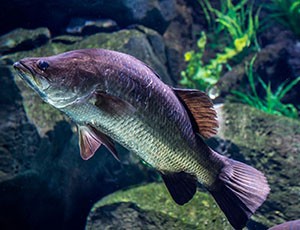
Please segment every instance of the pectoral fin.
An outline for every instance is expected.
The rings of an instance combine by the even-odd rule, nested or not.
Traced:
[[[117,152],[111,139],[104,134],[94,128],[90,126],[78,126],[80,152],[82,159],[87,160],[91,158],[95,153],[98,148],[103,144],[112,154],[119,162],[119,157]]]
[[[209,97],[203,92],[193,89],[182,89],[172,88],[178,97],[185,106],[187,110],[190,114],[189,113],[191,120],[195,123],[197,127],[197,131],[202,137],[207,138],[213,136],[217,133],[218,123],[216,117],[216,112],[213,107],[213,104]]]
[[[169,192],[174,200],[177,204],[182,205],[188,202],[194,195],[196,191],[197,184],[197,180],[196,177],[190,174],[183,172],[179,172],[177,173],[161,173],[161,175]]]

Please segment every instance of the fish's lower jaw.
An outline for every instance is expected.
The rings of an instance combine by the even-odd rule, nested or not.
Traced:
[[[58,109],[62,110],[67,107],[72,105],[73,104],[75,103],[73,102],[67,102],[64,100],[58,101],[60,100],[53,100],[49,98],[45,97],[43,100],[47,103],[53,106]]]
[[[83,97],[74,96],[72,97],[60,96],[62,97],[55,97],[55,100],[54,97],[47,96],[44,100],[51,105],[58,109],[63,110],[63,109],[68,107],[73,106],[80,103],[80,102],[84,102],[85,96]]]
[[[58,109],[63,110],[64,110],[71,106],[76,106],[76,105],[88,102],[92,97],[95,91],[95,89],[92,89],[87,92],[87,93],[80,95],[74,93],[72,96],[68,97],[67,98],[65,94],[60,97],[57,97],[54,99],[50,97],[49,97],[47,102]]]

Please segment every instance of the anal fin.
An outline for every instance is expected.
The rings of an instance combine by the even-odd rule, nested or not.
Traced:
[[[197,180],[196,177],[190,174],[183,172],[179,172],[177,173],[161,173],[162,178],[169,192],[173,199],[177,204],[182,205],[188,202],[194,195],[196,191],[197,184]]]

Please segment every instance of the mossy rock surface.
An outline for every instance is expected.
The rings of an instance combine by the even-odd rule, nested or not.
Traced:
[[[226,218],[216,204],[211,196],[207,193],[198,191],[190,202],[182,206],[177,205],[170,196],[164,184],[158,183],[149,184],[129,189],[116,192],[102,199],[94,205],[89,215],[87,222],[87,229],[92,229],[91,226],[96,225],[98,220],[94,218],[98,211],[99,210],[110,205],[122,202],[128,202],[133,203],[141,210],[153,213],[154,212],[164,216],[168,219],[171,219],[177,223],[173,225],[170,224],[168,229],[209,229],[213,230],[218,229],[232,229]],[[185,226],[190,228],[177,228]],[[116,225],[111,227],[117,227]]]
[[[219,110],[218,115],[221,119],[219,134],[223,139],[229,140],[237,146],[244,161],[263,172],[266,176],[271,187],[271,191],[266,201],[259,210],[255,220],[262,222],[269,227],[283,222],[299,218],[300,212],[300,184],[299,180],[300,170],[299,164],[300,160],[300,121],[297,119],[293,119],[281,116],[270,115],[249,106],[240,104],[227,103]],[[259,221],[259,216],[263,217]]]
[[[2,36],[0,36],[0,53],[8,53],[15,52],[19,50],[32,49],[46,43],[50,38],[50,31],[46,28],[41,27],[33,30],[23,29],[22,28],[16,29]]]

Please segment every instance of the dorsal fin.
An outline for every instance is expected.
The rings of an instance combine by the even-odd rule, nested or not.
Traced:
[[[174,91],[189,112],[192,117],[191,119],[194,120],[197,126],[197,131],[202,137],[207,138],[214,136],[217,132],[218,124],[216,111],[214,110],[212,100],[203,92],[198,90],[192,89],[183,89],[173,88]]]

